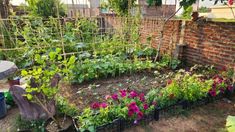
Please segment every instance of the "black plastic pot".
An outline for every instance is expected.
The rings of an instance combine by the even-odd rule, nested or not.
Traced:
[[[234,94],[234,89],[231,91],[227,89],[224,91],[224,97],[225,97],[230,99]]]
[[[154,111],[154,120],[157,121],[160,119],[160,111],[159,107],[156,107]]]
[[[6,104],[5,100],[4,93],[0,93],[0,119],[5,117],[7,113]]]
[[[121,124],[121,120],[119,119],[114,120],[113,122],[97,127],[96,128],[96,132],[120,132],[121,130],[121,126],[120,128]]]

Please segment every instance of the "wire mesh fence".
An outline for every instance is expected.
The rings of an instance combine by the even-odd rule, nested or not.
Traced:
[[[108,54],[115,54],[120,51],[124,52],[129,53],[133,52],[136,48],[140,47],[140,38],[139,29],[140,19],[136,18],[118,17],[112,18],[103,16],[101,17],[94,17],[73,19],[65,18],[53,18],[45,19],[38,17],[14,17],[7,19],[1,19],[0,24],[1,24],[0,33],[1,34],[0,41],[1,48],[0,49],[0,56],[4,59],[10,60],[19,63],[28,59],[31,61],[33,54],[41,54],[46,53],[56,48],[63,48],[63,56],[74,55],[81,56],[91,54],[89,55],[94,56]]]

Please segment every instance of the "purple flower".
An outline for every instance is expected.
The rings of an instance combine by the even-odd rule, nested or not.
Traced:
[[[118,95],[116,93],[112,95],[112,99],[114,100],[118,100]]]
[[[130,94],[129,98],[134,98],[138,96],[137,92],[133,91],[131,91]]]
[[[149,108],[147,104],[144,104],[143,106],[144,110],[147,110]]]
[[[138,120],[136,120],[135,119],[134,124],[138,124]]]
[[[100,107],[105,108],[109,105],[106,103],[102,103],[101,102]]]
[[[91,108],[94,109],[98,109],[100,107],[99,103],[95,102],[91,104]]]
[[[120,90],[121,97],[126,97],[126,92],[127,94],[126,90]]]

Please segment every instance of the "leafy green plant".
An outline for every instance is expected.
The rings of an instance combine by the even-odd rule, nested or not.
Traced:
[[[56,98],[56,96],[59,90],[58,85],[58,84],[60,80],[60,74],[65,76],[69,75],[71,71],[67,68],[72,68],[75,61],[75,57],[73,56],[66,60],[62,60],[63,58],[60,54],[62,49],[58,48],[54,51],[52,51],[47,55],[42,55],[36,54],[34,58],[35,64],[35,65],[32,69],[24,70],[21,71],[21,75],[27,79],[28,79],[28,81],[25,90],[26,93],[22,96],[24,96],[30,101],[36,103],[44,109],[47,113],[57,124],[59,127],[59,124],[53,116],[51,112],[49,111],[48,104],[52,104],[49,102],[54,102]]]
[[[45,17],[47,18],[53,16],[51,17],[55,17],[65,16],[65,10],[64,5],[59,1],[61,0],[46,0],[48,1],[40,0],[26,0],[28,4],[27,9],[28,7],[28,9],[32,15],[37,16]],[[58,15],[59,13],[59,16]]]
[[[209,80],[201,81],[198,77],[198,75],[191,75],[187,73],[186,73],[183,78],[181,82],[180,83],[180,84],[182,91],[183,98],[182,99],[189,101],[195,101],[202,98],[207,96],[209,90],[210,90],[213,83],[213,80]]]
[[[108,0],[108,4],[110,7],[111,8],[119,15],[124,16],[122,15],[127,15],[129,10],[127,10],[135,5],[135,1],[137,0]]]
[[[78,115],[78,108],[74,105],[69,103],[68,100],[67,100],[64,98],[60,96],[56,98],[56,105],[57,111],[59,114],[63,114],[67,115],[71,117],[74,117]]]

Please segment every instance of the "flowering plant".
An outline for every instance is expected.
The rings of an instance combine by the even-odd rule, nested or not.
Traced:
[[[101,103],[97,102],[92,103],[89,108],[84,111],[85,114],[82,114],[82,115],[78,117],[78,118],[81,125],[80,127],[82,131],[83,130],[89,129],[95,126],[100,126],[111,122],[116,119],[120,118],[130,120],[134,120],[135,123],[142,119],[143,118],[145,114],[147,114],[153,110],[154,110],[155,105],[154,104],[150,104],[146,101],[144,93],[139,93],[135,91],[121,90],[120,91],[111,95],[104,96],[106,101]],[[89,111],[89,114],[87,114],[86,115],[87,111]],[[87,124],[86,126],[86,122],[90,122]],[[87,115],[89,116],[84,116]]]
[[[232,92],[233,91],[233,87],[231,83],[231,80],[222,76],[223,75],[215,75],[213,78],[213,82],[212,87],[209,91],[209,94],[213,97],[219,94],[220,93],[224,93],[226,91]]]

